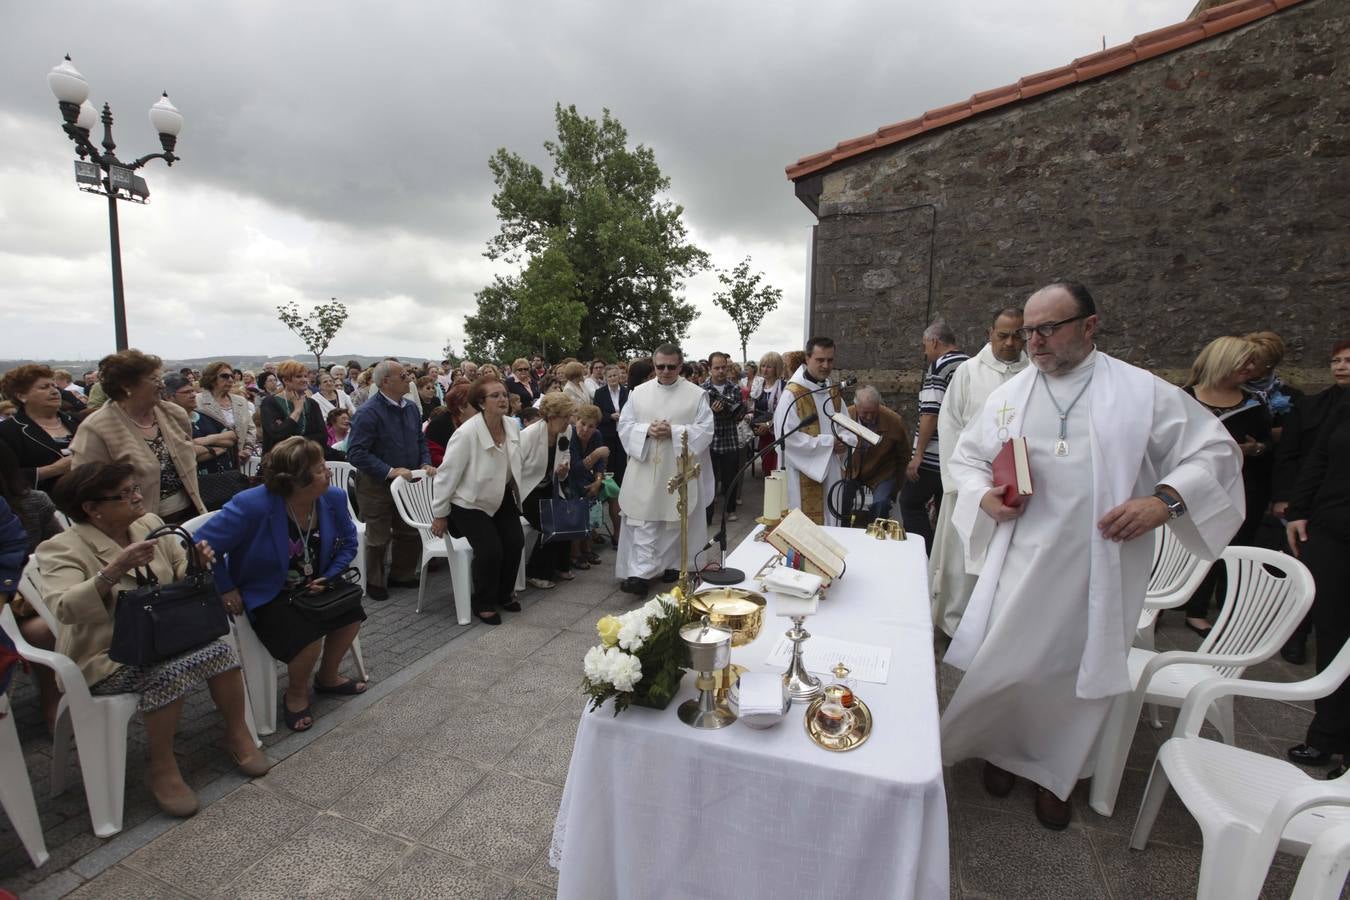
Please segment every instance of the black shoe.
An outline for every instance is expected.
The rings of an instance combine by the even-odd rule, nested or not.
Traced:
[[[676,582],[679,577],[679,571],[672,569],[664,570],[661,578],[662,582],[667,584]]]
[[[522,612],[522,605],[517,601],[512,601],[501,605],[501,609],[513,612]]]
[[[1035,813],[1038,820],[1043,826],[1051,830],[1064,830],[1068,825],[1072,816],[1072,809],[1070,801],[1060,799],[1051,792],[1038,786],[1034,805]]]
[[[1017,777],[1012,773],[1002,769],[991,763],[986,761],[983,773],[983,781],[986,791],[994,797],[1005,797],[1012,791]]]
[[[502,618],[499,613],[487,611],[475,613],[476,618],[485,625],[492,626],[496,626],[502,624]]]
[[[1342,763],[1329,770],[1326,776],[1326,780],[1335,780],[1343,776],[1347,772],[1347,768],[1346,764]]]
[[[380,602],[387,601],[389,597],[387,589],[383,587],[373,586],[368,586],[366,593],[373,600]]]
[[[643,596],[648,592],[648,586],[646,580],[634,577],[624,578],[621,583],[620,590],[632,594]]]
[[[1321,766],[1331,764],[1333,754],[1322,751],[1307,744],[1303,743],[1287,749],[1287,755],[1290,760],[1296,763],[1307,766]]]
[[[1285,644],[1281,651],[1281,657],[1287,662],[1294,665],[1305,665],[1307,658],[1305,642],[1294,639]]]
[[[401,588],[418,588],[421,582],[417,579],[394,579],[390,578],[387,583],[388,587]]]

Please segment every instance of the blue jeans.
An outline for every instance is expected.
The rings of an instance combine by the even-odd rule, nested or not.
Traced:
[[[883,481],[872,489],[873,501],[869,509],[875,518],[891,518],[890,511],[895,499],[897,479],[891,478]]]

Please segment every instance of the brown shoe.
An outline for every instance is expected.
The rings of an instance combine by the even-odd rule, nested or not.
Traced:
[[[1012,790],[1015,784],[1016,776],[990,762],[986,762],[983,771],[983,783],[987,792],[993,796],[1000,798],[1006,797]]]
[[[199,804],[197,796],[185,782],[180,778],[176,784],[166,784],[158,786],[151,784],[151,793],[160,809],[166,814],[173,817],[184,818],[193,816],[199,810]]]
[[[256,750],[247,757],[241,757],[230,750],[230,756],[241,773],[250,777],[260,777],[270,771],[274,762],[260,750]]]
[[[1071,805],[1070,801],[1060,799],[1047,789],[1038,786],[1035,799],[1034,806],[1036,817],[1044,827],[1053,830],[1062,830],[1067,827],[1071,819]]]

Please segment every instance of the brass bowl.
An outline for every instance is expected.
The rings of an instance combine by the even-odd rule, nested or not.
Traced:
[[[737,588],[719,588],[696,594],[689,601],[696,615],[707,615],[713,626],[732,631],[731,647],[741,647],[755,640],[761,631],[767,600],[760,594]]]

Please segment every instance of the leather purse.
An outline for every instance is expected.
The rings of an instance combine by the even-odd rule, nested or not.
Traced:
[[[541,499],[539,508],[542,539],[544,543],[584,539],[590,535],[590,501],[584,498],[567,498],[562,495],[559,483],[554,479],[554,492],[555,496]]]
[[[217,472],[198,475],[198,491],[204,505],[209,512],[221,509],[235,495],[251,486],[249,477],[237,470]]]
[[[138,587],[118,593],[114,613],[113,635],[108,653],[111,660],[126,665],[141,667],[151,666],[206,644],[229,633],[230,626],[210,569],[203,565],[190,534],[179,525],[165,525],[151,531],[144,539],[153,540],[172,535],[182,541],[187,551],[188,568],[184,579],[162,585],[150,568],[133,570]]]
[[[358,568],[350,567],[327,579],[324,590],[317,593],[309,592],[307,584],[293,589],[288,601],[293,608],[304,616],[314,621],[328,621],[348,612],[360,605],[363,595]]]

